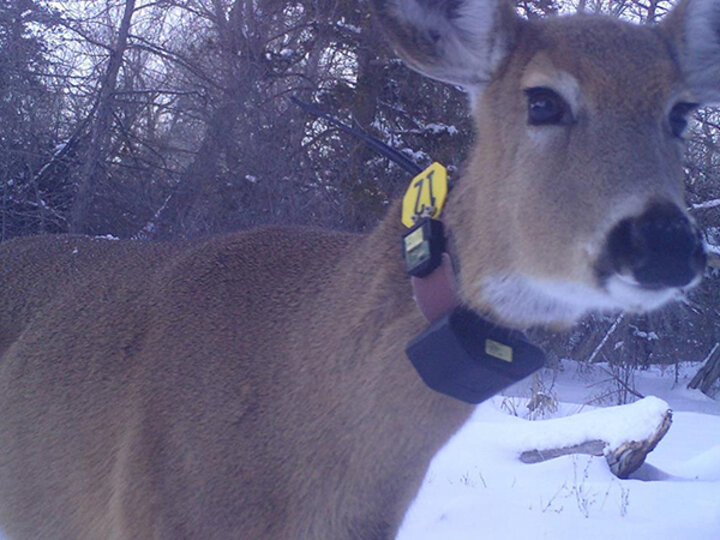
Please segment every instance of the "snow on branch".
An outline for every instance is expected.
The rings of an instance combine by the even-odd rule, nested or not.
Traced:
[[[720,199],[715,199],[713,200],[707,201],[700,203],[694,204],[690,206],[690,210],[707,209],[715,208],[716,207],[720,207]]]

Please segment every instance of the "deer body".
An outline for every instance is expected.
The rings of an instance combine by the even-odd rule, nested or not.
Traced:
[[[271,228],[180,244],[143,244],[71,237],[18,240],[0,247],[0,524],[12,538],[245,538],[380,539],[394,536],[434,454],[465,421],[472,407],[426,389],[404,354],[405,345],[424,327],[398,250],[402,229],[397,203],[373,232],[364,236],[309,230]],[[590,309],[653,309],[699,281],[705,263],[699,232],[683,210],[680,137],[688,103],[720,101],[720,14],[713,0],[686,0],[662,27],[644,28],[597,17],[528,22],[519,20],[502,0],[375,1],[393,42],[411,66],[430,76],[467,87],[474,96],[473,111],[480,135],[463,178],[452,193],[444,214],[462,303],[507,326],[566,325]]]
[[[5,458],[19,465],[1,468],[2,498],[3,522],[27,525],[7,532],[18,537],[111,538],[375,538],[394,532],[432,457],[444,440],[462,424],[471,407],[431,393],[414,373],[397,335],[413,335],[424,323],[413,302],[397,246],[400,224],[368,237],[320,232],[267,229],[180,247],[73,238],[40,238],[3,245],[2,290],[24,290],[30,298],[45,298],[44,305],[4,305],[16,328],[5,336],[0,407],[5,412],[0,442]],[[377,268],[385,258],[381,272],[349,272],[353,268]],[[439,438],[432,426],[439,423],[447,433]],[[179,320],[179,305],[192,307]]]

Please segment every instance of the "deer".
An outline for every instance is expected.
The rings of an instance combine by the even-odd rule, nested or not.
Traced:
[[[174,243],[119,241],[78,236],[35,237],[10,241],[0,247],[0,526],[10,538],[393,539],[434,455],[470,416],[473,406],[427,388],[406,357],[404,347],[427,324],[398,248],[404,229],[398,201],[367,235],[278,226]],[[533,327],[563,329],[589,311],[649,312],[677,298],[700,281],[707,260],[701,231],[685,209],[683,182],[683,134],[695,107],[720,103],[720,3],[713,0],[683,0],[658,24],[642,25],[596,14],[522,19],[505,0],[373,0],[374,12],[393,47],[412,70],[467,90],[478,136],[442,213],[457,302],[498,326],[521,330]]]

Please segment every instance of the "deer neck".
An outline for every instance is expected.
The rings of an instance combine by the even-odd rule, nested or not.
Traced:
[[[462,224],[474,216],[463,216],[461,205],[452,203],[444,221],[447,236],[446,249],[448,265],[425,279],[412,278],[407,274],[402,251],[402,237],[409,231],[400,221],[401,200],[395,200],[386,215],[370,233],[358,240],[358,249],[351,252],[340,264],[352,272],[352,279],[358,286],[352,287],[346,279],[342,279],[342,288],[363,289],[360,304],[368,311],[384,313],[388,317],[409,317],[416,333],[428,322],[433,322],[459,304],[470,304],[462,301],[460,274],[463,260],[458,251],[458,247],[464,245],[462,236],[458,239],[454,233],[455,227],[462,231]],[[495,323],[489,307],[480,304],[482,316]],[[434,302],[442,307],[426,309],[422,302]],[[440,273],[448,275],[449,279],[436,279]],[[432,300],[424,300],[423,295],[435,296]],[[457,209],[457,215],[453,215],[453,209]]]
[[[394,201],[385,216],[370,233],[358,238],[358,248],[340,264],[346,266],[356,284],[352,289],[358,292],[355,296],[356,307],[362,306],[362,311],[375,313],[383,319],[393,319],[409,317],[414,320],[421,316],[413,297],[411,282],[405,268],[401,248],[402,236],[406,231],[400,220],[400,201]],[[342,279],[344,286],[348,286],[347,281]]]

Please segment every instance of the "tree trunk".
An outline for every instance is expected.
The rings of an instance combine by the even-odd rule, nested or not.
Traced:
[[[183,237],[191,237],[202,229],[195,221],[193,215],[193,209],[198,198],[205,190],[209,188],[216,177],[221,159],[225,141],[235,126],[239,105],[234,101],[229,101],[217,109],[210,120],[202,142],[194,159],[183,173],[180,182],[159,217],[158,227],[154,239],[165,239]]]
[[[700,389],[702,392],[711,397],[710,392],[713,385],[720,377],[720,343],[716,343],[703,365],[687,386],[690,389]]]
[[[97,175],[106,156],[110,138],[114,94],[116,90],[118,74],[127,48],[128,36],[135,7],[135,0],[126,0],[122,19],[118,32],[118,37],[114,47],[111,51],[105,76],[99,92],[95,121],[92,127],[90,144],[77,180],[77,191],[71,211],[70,232],[77,233],[89,233],[88,221],[97,184]]]

